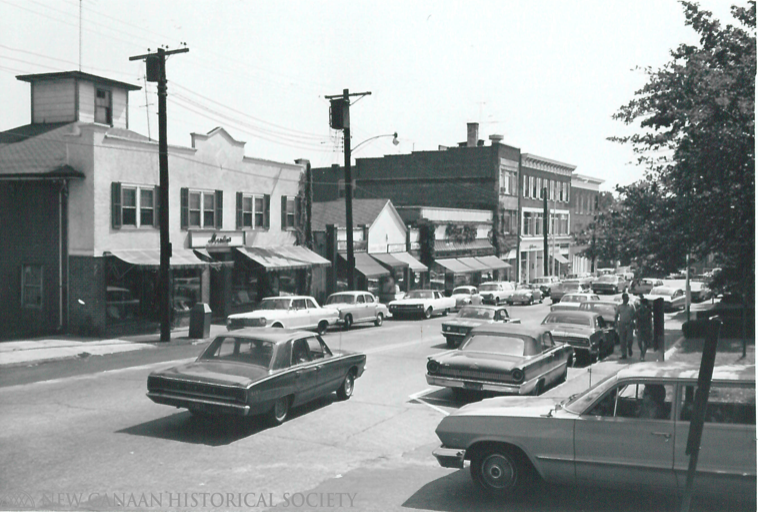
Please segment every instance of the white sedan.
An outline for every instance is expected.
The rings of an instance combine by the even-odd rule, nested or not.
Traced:
[[[447,297],[437,290],[411,290],[403,299],[391,301],[388,305],[389,310],[392,315],[397,317],[408,315],[421,315],[425,318],[429,318],[434,314],[438,314],[447,315],[449,311],[455,309],[456,305],[455,300],[451,297]]]
[[[671,311],[684,308],[685,307],[686,297],[683,289],[669,286],[660,286],[652,289],[650,293],[643,296],[651,302],[652,302],[659,298],[663,298],[664,310]]]
[[[312,296],[283,296],[281,297],[271,297],[263,299],[256,310],[249,312],[234,314],[227,317],[227,330],[233,330],[248,327],[271,327],[297,329],[314,329],[320,334],[325,333],[328,327],[338,322],[339,318],[339,310],[322,308]]]

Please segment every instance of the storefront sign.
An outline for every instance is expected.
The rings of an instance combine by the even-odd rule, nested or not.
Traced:
[[[240,247],[244,246],[244,232],[202,232],[190,231],[190,248],[197,248],[230,247]]]

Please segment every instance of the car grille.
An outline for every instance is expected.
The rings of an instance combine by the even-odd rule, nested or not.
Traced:
[[[423,306],[421,305],[396,305],[392,307],[394,308],[393,309],[398,312],[418,312],[423,310]]]
[[[196,397],[211,398],[224,401],[245,403],[246,390],[241,388],[235,387],[202,383],[171,379],[154,376],[148,376],[148,391],[155,392],[169,392],[173,394]]]
[[[473,370],[449,368],[443,366],[433,375],[437,376],[475,380],[481,381],[502,382],[514,382],[509,373],[507,373]]]
[[[571,345],[586,346],[590,346],[589,339],[581,337],[565,336],[553,336],[554,340],[560,342],[567,343]]]
[[[458,334],[464,334],[468,333],[470,329],[466,327],[456,326],[443,326],[443,330],[445,333]]]

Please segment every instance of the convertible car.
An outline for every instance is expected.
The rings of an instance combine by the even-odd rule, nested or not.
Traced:
[[[480,306],[467,306],[461,309],[457,316],[442,323],[442,333],[445,338],[449,347],[454,347],[460,344],[465,337],[474,327],[487,323],[495,323],[499,322],[506,323],[521,323],[520,319],[516,319],[510,318],[508,312],[504,307],[500,306],[478,305]]]
[[[334,309],[328,309],[320,307],[314,298],[309,296],[278,296],[263,299],[256,310],[249,312],[235,314],[227,316],[227,330],[232,330],[247,327],[273,327],[299,329],[314,329],[320,334],[325,333],[328,327],[338,322],[339,312]]]
[[[227,415],[245,416],[263,414],[275,425],[285,421],[291,408],[336,391],[339,399],[347,399],[353,394],[354,382],[365,370],[366,354],[332,351],[318,334],[286,329],[248,328],[217,336],[195,362],[151,373],[147,382],[147,396],[156,403],[187,409],[194,415],[212,416]]]
[[[686,450],[699,371],[697,366],[666,362],[635,364],[609,376],[584,392],[567,399],[552,398],[498,397],[467,405],[443,419],[435,431],[443,445],[433,452],[442,467],[462,468],[465,461],[470,461],[470,472],[474,481],[491,495],[508,496],[527,489],[536,477],[555,483],[631,488],[652,487],[682,491],[685,486],[690,457]],[[736,365],[715,368],[705,413],[705,421],[694,484],[694,492],[715,494],[725,497],[744,497],[754,500],[756,495],[756,393],[754,365]]]
[[[611,327],[607,325],[600,314],[592,311],[581,311],[575,310],[565,310],[553,311],[546,316],[542,323],[544,327],[550,330],[554,339],[571,345],[577,353],[577,356],[582,356],[590,361],[598,360],[614,352],[614,338]]]
[[[428,357],[426,379],[429,384],[451,388],[455,394],[468,391],[505,393],[518,395],[529,394],[537,395],[550,385],[562,382],[566,379],[569,362],[573,357],[573,349],[567,344],[554,341],[549,331],[540,327],[528,327],[518,324],[493,323],[475,327],[464,340],[459,349]]]

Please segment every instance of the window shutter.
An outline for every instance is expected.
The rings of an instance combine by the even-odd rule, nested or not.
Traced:
[[[301,225],[302,200],[302,199],[299,195],[295,200],[295,212],[294,227],[300,227]]]
[[[122,213],[121,190],[121,186],[120,182],[112,182],[112,229],[120,229],[122,225]]]
[[[287,218],[286,220],[287,214],[287,197],[285,196],[281,196],[281,229],[286,231],[287,227]]]
[[[270,209],[271,197],[267,193],[264,197],[264,228],[269,230],[270,226]]]
[[[236,192],[236,229],[240,231],[243,227],[243,196],[242,192]]]
[[[160,209],[162,205],[160,203],[160,187],[155,185],[154,190],[154,227],[160,227]]]
[[[216,202],[215,228],[220,230],[223,229],[223,190],[215,190]]]
[[[188,188],[181,188],[181,202],[180,215],[181,229],[185,230],[188,228],[189,208],[189,192]]]

